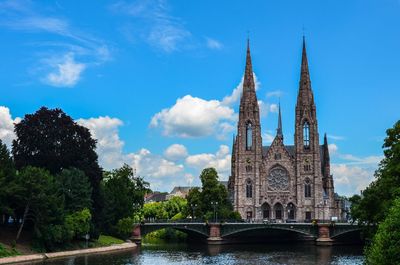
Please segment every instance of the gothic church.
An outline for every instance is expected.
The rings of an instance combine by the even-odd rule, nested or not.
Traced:
[[[314,219],[323,220],[328,220],[337,212],[334,194],[333,178],[330,172],[330,162],[327,139],[325,134],[323,146],[319,144],[318,124],[308,65],[305,42],[303,37],[302,57],[300,78],[297,101],[295,112],[295,126],[294,145],[285,145],[282,131],[281,112],[279,105],[278,125],[275,138],[270,146],[263,146],[262,141],[259,106],[255,89],[249,43],[247,45],[247,53],[242,95],[240,100],[239,119],[237,127],[237,134],[234,138],[232,150],[231,173],[228,185],[229,193],[235,210],[239,212],[244,219],[266,219],[278,222],[293,221],[302,222]]]

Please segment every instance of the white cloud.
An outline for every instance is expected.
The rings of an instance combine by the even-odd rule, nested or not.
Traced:
[[[136,169],[138,174],[151,179],[153,178],[172,177],[179,175],[183,172],[184,166],[180,164],[176,164],[173,162],[166,159],[161,156],[152,153],[147,149],[143,148],[135,153],[130,153],[126,155],[130,165]]]
[[[267,93],[266,96],[269,97],[281,97],[283,94],[284,93],[280,90],[275,90],[277,91],[272,91]]]
[[[222,105],[220,101],[216,100],[209,100],[209,101],[189,95],[187,95],[182,98],[179,98],[172,107],[164,109],[152,117],[150,125],[152,127],[161,127],[164,135],[168,136],[191,137],[199,137],[212,135],[222,128],[218,125],[222,122],[236,121],[236,117],[232,108]]]
[[[268,130],[268,131],[262,134],[263,145],[264,144],[271,144],[273,141],[275,137],[275,136],[272,131]]]
[[[222,43],[221,43],[218,41],[214,39],[210,38],[206,38],[207,43],[207,47],[211,49],[218,50],[222,48],[223,47]]]
[[[123,152],[124,143],[119,136],[119,127],[123,125],[123,122],[117,118],[111,118],[107,116],[95,118],[77,120],[78,124],[87,127],[90,131],[92,135],[97,141],[97,146],[96,151],[99,157],[99,164],[104,168],[108,170],[121,167],[125,163],[131,166],[136,170],[137,174],[142,176],[151,184],[151,188],[164,190],[170,188],[177,183],[181,183],[185,180],[184,173],[184,165],[176,163],[160,155],[154,154],[149,150],[145,148],[143,148],[136,152],[128,153]]]
[[[357,193],[360,193],[361,190],[365,189],[373,179],[374,173],[377,168],[379,163],[383,156],[374,156],[358,157],[351,154],[344,154],[340,153],[339,148],[336,144],[329,144],[328,146],[331,156],[331,160],[339,160],[339,163],[331,163],[331,173],[334,175],[335,191],[343,195],[350,196]]]
[[[243,76],[239,84],[234,89],[230,95],[224,97],[222,101],[223,106],[224,105],[231,106],[237,103],[239,100],[243,90],[243,81],[244,79]],[[255,83],[255,87],[256,91],[260,88],[261,84],[254,72],[253,74],[254,81]]]
[[[377,164],[385,157],[381,156],[375,156],[359,157],[349,154],[340,154],[339,156],[341,159],[349,161],[347,164],[360,165]]]
[[[185,158],[188,154],[187,150],[185,146],[180,144],[174,144],[170,146],[164,151],[164,155],[167,159],[175,161],[178,160]]]
[[[123,165],[126,161],[126,160],[122,152],[122,150],[124,143],[119,136],[119,127],[123,125],[123,123],[120,119],[116,118],[111,118],[107,116],[103,117],[97,117],[99,118],[81,119],[77,120],[77,123],[89,129],[92,135],[97,141],[96,150],[99,156],[99,161],[100,165],[106,169],[112,169],[117,168]]]
[[[86,65],[82,63],[75,62],[73,53],[68,53],[63,57],[61,62],[49,62],[51,67],[54,69],[53,72],[49,73],[44,80],[47,84],[58,87],[70,87],[75,86],[86,67]]]
[[[225,145],[221,145],[218,150],[215,154],[209,153],[204,153],[193,155],[188,156],[185,161],[186,165],[193,168],[197,169],[199,174],[204,168],[214,167],[217,171],[221,180],[225,179],[226,180],[230,173],[231,165],[231,156],[230,152],[229,147]]]
[[[337,153],[338,149],[337,145],[335,144],[328,144],[328,149],[330,154],[332,155]]]
[[[194,180],[194,176],[192,174],[188,173],[187,172],[184,176],[187,184],[188,186],[192,186],[192,184]]]
[[[13,119],[10,113],[10,112],[9,108],[2,106],[0,106],[0,139],[9,147],[7,148],[11,148],[11,147],[12,140],[14,140],[16,136],[15,137],[14,128],[14,123],[18,123],[20,122],[20,118],[16,117],[18,118]]]
[[[329,139],[336,140],[345,140],[345,137],[341,136],[331,135],[328,134],[327,136]]]
[[[67,19],[55,16],[53,11],[51,15],[47,15],[51,9],[41,7],[39,3],[31,1],[5,1],[0,4],[0,27],[5,27],[9,29],[33,33],[40,33],[44,32],[58,37],[58,41],[53,41],[53,37],[46,41],[30,42],[28,45],[34,46],[36,52],[33,54],[39,62],[28,68],[29,73],[39,76],[41,81],[53,86],[73,86],[80,80],[80,76],[87,67],[102,64],[112,58],[111,51],[106,41],[100,39],[92,36],[91,34],[71,25]],[[84,57],[86,64],[76,62],[74,56]]]
[[[278,106],[277,104],[270,104],[269,107],[269,111],[273,113],[278,113],[278,109],[279,111]]]
[[[127,15],[135,20],[136,29],[128,25],[128,34],[131,35],[130,31],[135,31],[139,37],[151,45],[165,52],[172,52],[177,50],[188,41],[191,36],[191,32],[186,28],[180,18],[172,16],[168,7],[167,1],[163,0],[150,0],[146,1],[135,1],[133,2],[119,1],[109,7],[113,12]]]
[[[364,168],[359,166],[355,166],[343,164],[331,164],[331,172],[334,177],[335,190],[340,193],[339,194],[343,195],[350,196],[354,194],[359,194],[361,190],[365,189],[373,179],[374,172],[374,168],[368,167],[370,168]]]
[[[150,127],[156,128],[157,127],[161,128],[164,135],[169,136],[176,136],[185,138],[192,137],[201,137],[213,135],[220,140],[226,140],[230,133],[235,131],[238,114],[234,112],[233,105],[237,104],[241,95],[243,83],[243,77],[238,86],[234,89],[230,95],[224,97],[222,101],[216,100],[207,100],[187,95],[182,98],[178,98],[177,102],[172,107],[164,109],[153,116],[150,123]],[[269,105],[259,99],[260,114],[263,118],[269,111]],[[254,73],[256,91],[260,87],[260,83]]]

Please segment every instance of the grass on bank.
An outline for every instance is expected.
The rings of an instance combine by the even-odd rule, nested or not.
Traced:
[[[100,236],[97,241],[94,242],[94,247],[98,247],[109,246],[115,244],[120,244],[124,243],[124,241],[120,239],[111,236],[105,235],[100,235]]]
[[[9,249],[8,249],[2,244],[0,244],[0,258],[4,257],[15,256],[20,255],[20,254],[15,248]]]

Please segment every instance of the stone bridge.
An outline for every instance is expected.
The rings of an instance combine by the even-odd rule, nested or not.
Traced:
[[[331,245],[335,243],[348,243],[352,241],[361,241],[361,229],[359,226],[350,224],[322,224],[300,223],[214,223],[192,222],[156,222],[152,223],[144,223],[135,225],[133,230],[132,239],[136,242],[141,242],[142,236],[160,229],[169,228],[184,232],[191,238],[201,239],[211,244],[231,243],[245,241],[281,241],[304,240],[313,240],[319,245]]]

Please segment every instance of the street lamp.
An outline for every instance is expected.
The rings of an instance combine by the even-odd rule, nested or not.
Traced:
[[[327,203],[327,199],[325,198],[324,197],[323,211],[323,218],[325,221],[325,207]]]
[[[320,215],[321,207],[323,207],[323,205],[322,201],[317,205],[318,209],[318,219],[320,222]],[[322,221],[321,224],[323,221],[322,219]]]
[[[197,206],[197,204],[190,204],[192,211],[192,220],[194,220],[195,216],[194,217],[195,209]]]
[[[212,201],[211,204],[213,206],[214,210],[215,224],[217,221],[217,216],[216,207],[218,206],[218,202],[216,202]]]

